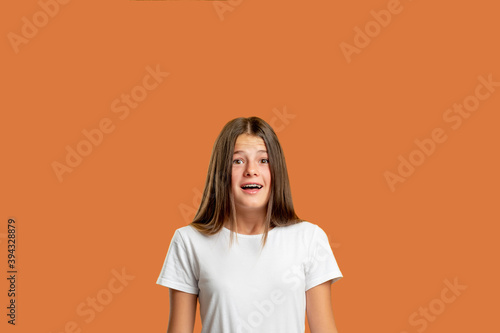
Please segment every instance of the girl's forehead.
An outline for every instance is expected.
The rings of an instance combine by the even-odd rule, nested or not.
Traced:
[[[239,136],[238,137],[235,144],[235,148],[244,149],[248,149],[257,148],[265,150],[266,146],[264,141],[261,137],[249,135],[247,134],[243,134]]]

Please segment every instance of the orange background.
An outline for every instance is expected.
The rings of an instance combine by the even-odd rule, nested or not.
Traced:
[[[219,16],[212,1],[70,1],[15,53],[7,34],[21,34],[24,16],[30,21],[41,8],[37,1],[9,1],[0,13],[2,37],[2,106],[1,121],[2,173],[0,269],[5,277],[7,259],[6,234],[8,217],[16,217],[18,238],[17,249],[17,326],[6,324],[7,279],[0,279],[1,332],[71,332],[64,327],[73,321],[82,332],[165,332],[168,324],[168,289],[156,283],[174,230],[189,223],[183,211],[194,210],[199,199],[194,192],[203,190],[212,144],[225,123],[238,116],[258,116],[271,123],[278,112],[294,115],[287,124],[275,122],[287,162],[297,215],[322,227],[328,234],[344,278],[332,285],[332,302],[339,332],[417,333],[422,326],[412,325],[408,318],[422,307],[437,306],[447,279],[468,287],[426,326],[425,332],[498,331],[498,232],[500,87],[455,130],[442,117],[448,108],[474,94],[480,75],[500,82],[498,5],[490,1],[400,1],[401,10],[348,62],[339,45],[343,42],[354,45],[355,29],[375,20],[370,12],[386,9],[389,1],[235,1],[222,3],[232,8]],[[399,154],[406,158],[417,148],[413,140],[430,138],[433,128],[442,128],[447,136],[404,183],[397,183],[392,192],[383,174],[387,171],[397,173]],[[64,173],[60,182],[51,166],[54,161],[65,164],[66,146],[74,148],[85,138],[81,131],[96,129],[103,118],[110,118],[115,127],[71,173]],[[147,69],[157,67],[170,74],[123,120],[111,109],[113,101],[142,83]],[[134,277],[88,322],[76,311],[89,297],[104,296],[116,269]],[[198,311],[195,333],[201,328]]]

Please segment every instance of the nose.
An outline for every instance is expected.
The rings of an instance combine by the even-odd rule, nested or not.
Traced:
[[[251,161],[247,163],[247,166],[245,171],[245,175],[249,176],[252,175],[258,175],[256,164],[255,162]]]

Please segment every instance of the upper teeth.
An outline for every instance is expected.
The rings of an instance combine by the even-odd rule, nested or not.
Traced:
[[[257,184],[247,184],[242,186],[243,187],[256,187],[260,189],[262,186]]]

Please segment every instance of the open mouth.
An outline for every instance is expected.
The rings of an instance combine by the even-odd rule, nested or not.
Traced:
[[[257,193],[263,186],[263,185],[255,183],[249,183],[241,186],[242,190],[248,193]]]

